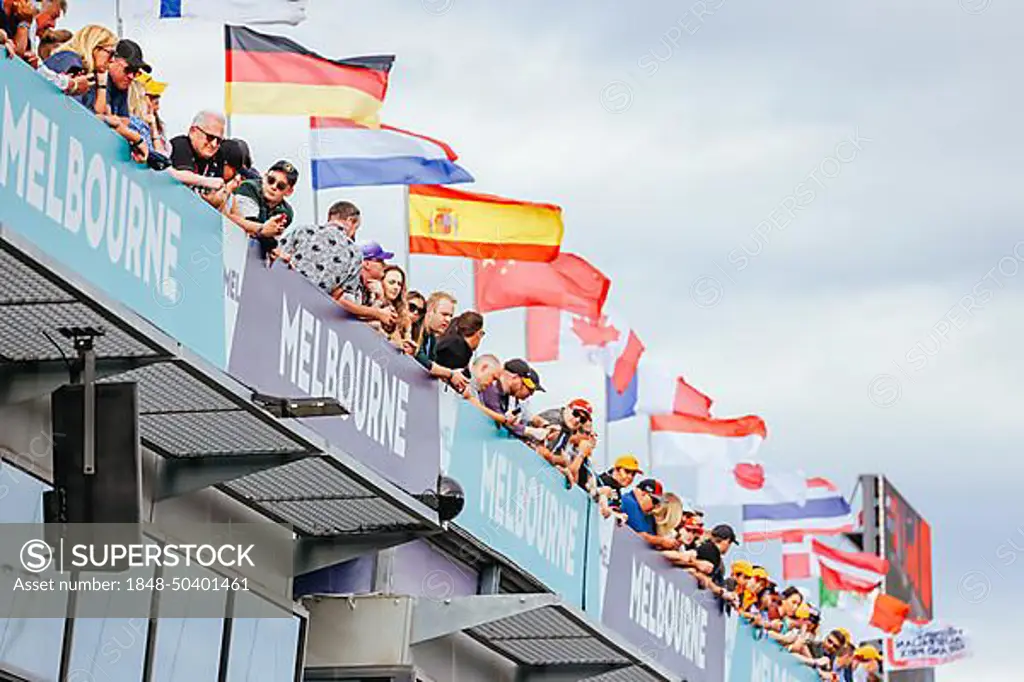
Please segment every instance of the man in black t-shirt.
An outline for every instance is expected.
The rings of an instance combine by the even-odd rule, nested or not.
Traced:
[[[171,151],[172,175],[181,182],[201,192],[220,189],[224,186],[223,173],[223,158],[220,152],[220,146],[224,138],[226,119],[221,113],[207,111],[202,111],[195,116],[190,127],[188,134],[175,137],[170,141]]]
[[[712,529],[710,538],[699,545],[697,549],[697,559],[706,562],[711,565],[711,571],[704,571],[715,585],[722,586],[725,580],[725,570],[723,558],[731,546],[740,544],[732,527],[727,524],[720,524]]]

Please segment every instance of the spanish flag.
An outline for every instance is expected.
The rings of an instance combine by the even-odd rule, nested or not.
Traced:
[[[491,195],[472,193],[435,185],[410,185],[409,196],[409,251],[413,253],[466,257],[474,259],[502,259],[528,261],[551,261],[558,255],[563,232],[562,212],[560,206],[514,200]]]
[[[394,56],[375,56],[336,60],[327,59],[284,37],[265,35],[244,27],[226,26],[226,110],[228,114],[290,115],[343,117],[374,128],[379,123],[378,115],[387,91],[389,73],[394,60]]]

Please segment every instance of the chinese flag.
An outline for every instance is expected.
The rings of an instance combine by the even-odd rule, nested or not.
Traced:
[[[899,633],[910,612],[910,605],[894,597],[884,594],[879,594],[875,599],[870,625],[891,634]]]
[[[592,319],[600,318],[611,281],[601,272],[581,257],[570,253],[561,253],[551,262],[500,260],[475,261],[475,284],[476,306],[479,312],[484,313],[519,307],[545,307],[561,309]]]

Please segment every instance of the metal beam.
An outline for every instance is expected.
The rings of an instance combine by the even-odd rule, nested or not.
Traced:
[[[545,666],[520,666],[515,677],[515,682],[577,682],[632,667],[628,664],[592,663],[594,664],[569,664]]]
[[[459,632],[502,619],[560,603],[560,596],[553,594],[505,594],[503,595],[480,595],[439,600],[419,599],[415,607],[410,644],[416,644]]]
[[[423,527],[388,531],[372,531],[343,535],[316,537],[306,536],[298,538],[295,542],[293,554],[294,575],[298,576],[384,550],[441,532],[439,528]]]
[[[158,463],[153,498],[157,501],[186,494],[272,468],[284,465],[311,455],[307,453],[280,453],[272,452],[231,455],[215,455],[191,458],[162,458]]]
[[[62,360],[30,361],[14,363],[6,363],[0,367],[0,405],[11,404],[46,396],[62,386],[71,383],[72,373],[77,372],[78,359],[70,359],[66,362]],[[118,375],[139,368],[168,360],[161,357],[99,357],[95,363],[95,379],[102,379]]]

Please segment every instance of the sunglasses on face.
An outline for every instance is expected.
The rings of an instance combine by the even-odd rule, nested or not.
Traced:
[[[421,314],[424,312],[424,308],[419,305],[410,303],[408,306],[409,311],[413,314]]]
[[[586,422],[590,421],[590,415],[584,411],[580,410],[573,410],[572,415],[578,420],[582,422]]]
[[[221,136],[214,135],[209,133],[203,129],[195,125],[195,129],[202,133],[204,135],[207,142],[213,145],[218,146],[221,144],[224,138]]]
[[[286,191],[290,186],[288,182],[284,180],[279,180],[275,181],[275,179],[268,176],[267,181],[268,186],[275,188],[279,191]]]

